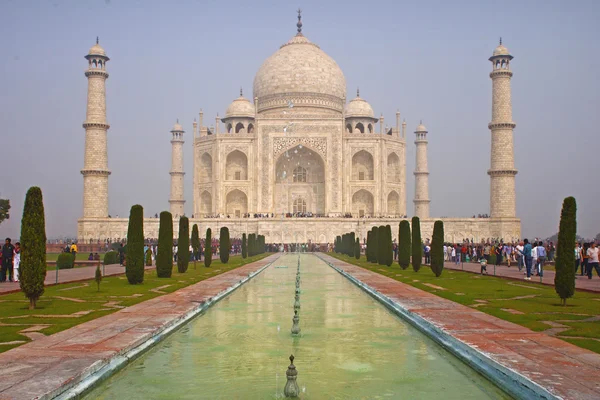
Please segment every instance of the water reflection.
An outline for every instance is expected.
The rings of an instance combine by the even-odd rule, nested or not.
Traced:
[[[88,398],[103,399],[124,398],[129,399],[272,399],[282,397],[289,354],[294,354],[303,399],[366,399],[389,398],[465,399],[508,398],[502,392],[405,323],[313,255],[301,255],[301,334],[294,338],[290,333],[294,302],[297,255],[288,255],[281,258],[264,272],[179,331],[90,394]]]

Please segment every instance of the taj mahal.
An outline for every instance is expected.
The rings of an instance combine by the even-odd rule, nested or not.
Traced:
[[[377,117],[372,107],[357,91],[348,97],[345,76],[336,62],[302,33],[302,20],[299,12],[296,34],[265,60],[254,77],[252,96],[245,97],[243,92],[227,107],[224,114],[209,122],[201,110],[193,123],[190,138],[178,120],[169,133],[172,153],[170,197],[164,199],[173,215],[176,233],[179,216],[188,215],[191,224],[197,224],[202,235],[209,226],[215,233],[221,226],[228,226],[233,237],[240,237],[244,232],[264,235],[268,243],[331,243],[338,234],[353,231],[362,239],[373,226],[391,225],[395,240],[400,220],[415,215],[421,218],[422,238],[430,238],[435,219],[429,213],[428,131],[422,123],[408,133],[399,111],[387,126],[383,115]],[[520,221],[516,216],[515,177],[511,96],[512,57],[501,41],[489,59],[492,66],[492,117],[488,127],[491,132],[490,199],[490,218],[443,218],[446,240],[454,242],[494,238],[512,241],[520,238]],[[87,112],[83,126],[86,134],[83,174],[83,214],[78,223],[78,239],[83,242],[127,237],[128,218],[110,218],[108,212],[108,177],[107,133],[109,129],[106,112],[107,53],[97,41],[86,56],[88,67],[85,74],[88,79]],[[183,150],[187,139],[193,148],[193,204],[185,208]],[[413,207],[407,208],[406,145],[416,146],[416,164],[413,170],[415,189]],[[159,220],[147,216],[144,220],[145,237],[158,238]]]

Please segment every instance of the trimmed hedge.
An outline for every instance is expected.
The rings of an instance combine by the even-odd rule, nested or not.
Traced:
[[[411,245],[411,234],[410,225],[407,220],[400,221],[399,230],[398,243],[399,249],[398,260],[399,264],[402,269],[406,269],[410,265]]]
[[[204,263],[205,267],[209,268],[212,262],[212,232],[210,228],[207,228],[206,234],[205,245],[205,256]]]
[[[576,211],[577,209],[575,197],[566,197],[563,202],[559,227],[557,246],[556,264],[555,268],[556,272],[555,277],[555,290],[561,299],[563,305],[566,306],[567,299],[573,296],[575,292],[575,258],[573,249],[576,238],[576,229],[577,225],[576,218]]]
[[[160,213],[158,248],[156,262],[157,277],[162,278],[168,278],[172,276],[173,262],[173,223],[172,214],[166,211]]]
[[[114,251],[110,251],[104,254],[103,263],[104,265],[119,264],[119,256],[118,252]]]
[[[190,243],[189,224],[189,219],[185,216],[180,217],[179,225],[178,248],[177,267],[179,273],[184,273],[187,271],[189,264],[189,256],[190,258],[189,250]]]
[[[419,271],[421,266],[423,254],[423,247],[422,243],[420,225],[420,219],[416,216],[412,218],[412,265],[415,272]]]
[[[219,245],[220,251],[219,253],[221,262],[224,264],[228,263],[230,254],[230,248],[231,248],[229,231],[228,227],[221,227],[220,232]]]
[[[59,270],[64,269],[70,269],[74,268],[74,264],[75,258],[73,254],[64,252],[59,254],[56,263],[56,265]]]
[[[431,258],[431,269],[437,278],[441,275],[444,267],[444,252],[443,248],[444,244],[444,228],[443,221],[437,220],[434,224],[430,254]]]
[[[354,252],[355,259],[359,260],[361,255],[361,251],[359,238],[356,238]]]
[[[129,219],[127,238],[126,265],[126,274],[129,284],[139,284],[143,282],[144,276],[145,257],[144,252],[143,219],[143,209],[141,205],[135,205],[131,207]]]

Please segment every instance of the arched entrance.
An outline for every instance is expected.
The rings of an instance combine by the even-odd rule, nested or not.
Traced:
[[[278,158],[275,167],[275,186],[273,203],[276,214],[286,213],[303,212],[317,214],[325,214],[325,171],[324,162],[319,154],[300,144],[282,153]]]
[[[372,194],[368,191],[364,189],[361,189],[354,194],[352,198],[352,209],[353,215],[361,217],[366,216],[372,216],[374,211],[374,199]]]
[[[239,218],[248,212],[248,202],[247,197],[245,193],[237,189],[235,189],[227,194],[226,199],[226,211],[228,216]]]

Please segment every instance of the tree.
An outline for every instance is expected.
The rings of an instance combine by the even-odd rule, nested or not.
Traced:
[[[420,219],[416,216],[412,218],[412,264],[414,272],[418,272],[421,266],[422,260],[423,249],[421,236],[420,225]]]
[[[431,256],[431,269],[437,278],[441,275],[444,267],[444,253],[443,249],[444,243],[444,230],[443,221],[437,220],[434,224],[430,254]]]
[[[95,273],[95,281],[97,284],[97,290],[99,293],[100,285],[100,284],[102,280],[102,273],[100,267],[100,263],[98,263],[97,266]]]
[[[255,235],[256,234],[249,234],[248,239],[248,253],[250,257],[256,255]]]
[[[160,278],[168,278],[172,276],[173,262],[173,221],[172,214],[166,211],[160,212],[158,247],[156,261],[157,276]]]
[[[220,245],[220,259],[223,264],[228,263],[230,254],[230,236],[228,227],[221,227],[220,232],[220,237],[219,241]]]
[[[180,217],[179,225],[178,248],[177,267],[179,273],[184,273],[187,271],[189,264],[189,248],[190,244],[189,225],[189,219],[185,216]]]
[[[247,258],[247,240],[246,233],[243,233],[242,238],[242,257],[243,259]]]
[[[349,235],[349,241],[348,248],[349,246],[349,251],[348,255],[351,257],[354,257],[355,255],[355,245],[356,237],[355,232],[351,232]]]
[[[575,291],[575,257],[573,249],[576,238],[576,201],[574,197],[568,197],[564,199],[559,226],[558,239],[556,249],[557,247],[555,282],[555,290],[561,299],[563,305],[566,306],[567,299],[573,296]]]
[[[379,226],[377,233],[378,242],[377,247],[378,252],[377,256],[377,260],[379,265],[386,265],[387,261],[387,256],[386,252],[387,248],[387,236],[386,227],[382,225],[383,226]]]
[[[386,224],[385,228],[385,250],[384,257],[385,255],[385,260],[384,264],[390,267],[393,263],[393,247],[391,226]]]
[[[11,207],[10,204],[10,200],[6,199],[0,199],[0,222],[1,224],[4,220],[9,219],[9,211]]]
[[[379,249],[379,241],[380,237],[379,232],[379,228],[377,227],[373,227],[372,230],[372,244],[373,242],[372,251],[372,261],[370,262],[377,263],[378,263]]]
[[[143,227],[143,207],[140,205],[133,205],[130,210],[127,237],[126,268],[126,274],[129,284],[138,284],[143,282],[144,276],[145,261]]]
[[[30,302],[29,307],[30,310],[35,309],[37,301],[44,292],[44,281],[46,274],[46,243],[45,220],[43,200],[41,189],[38,187],[31,187],[28,191],[26,195],[21,224],[21,232],[20,236],[21,248],[20,278],[19,280],[21,289]]]
[[[212,262],[212,232],[210,228],[207,228],[206,234],[205,245],[205,257],[204,261],[205,267],[209,268]]]
[[[359,238],[356,238],[354,252],[355,259],[359,260],[361,255],[361,250]]]
[[[398,247],[398,260],[399,264],[402,269],[406,269],[410,265],[411,245],[411,234],[410,225],[407,220],[401,221],[399,226]]]
[[[75,257],[72,253],[68,253],[64,252],[58,255],[56,263],[56,267],[60,270],[65,269],[70,269],[74,268],[74,265]]]
[[[199,232],[197,224],[194,224],[192,228],[191,243],[193,251],[194,270],[195,268],[196,270],[196,261],[198,257],[200,246]]]

